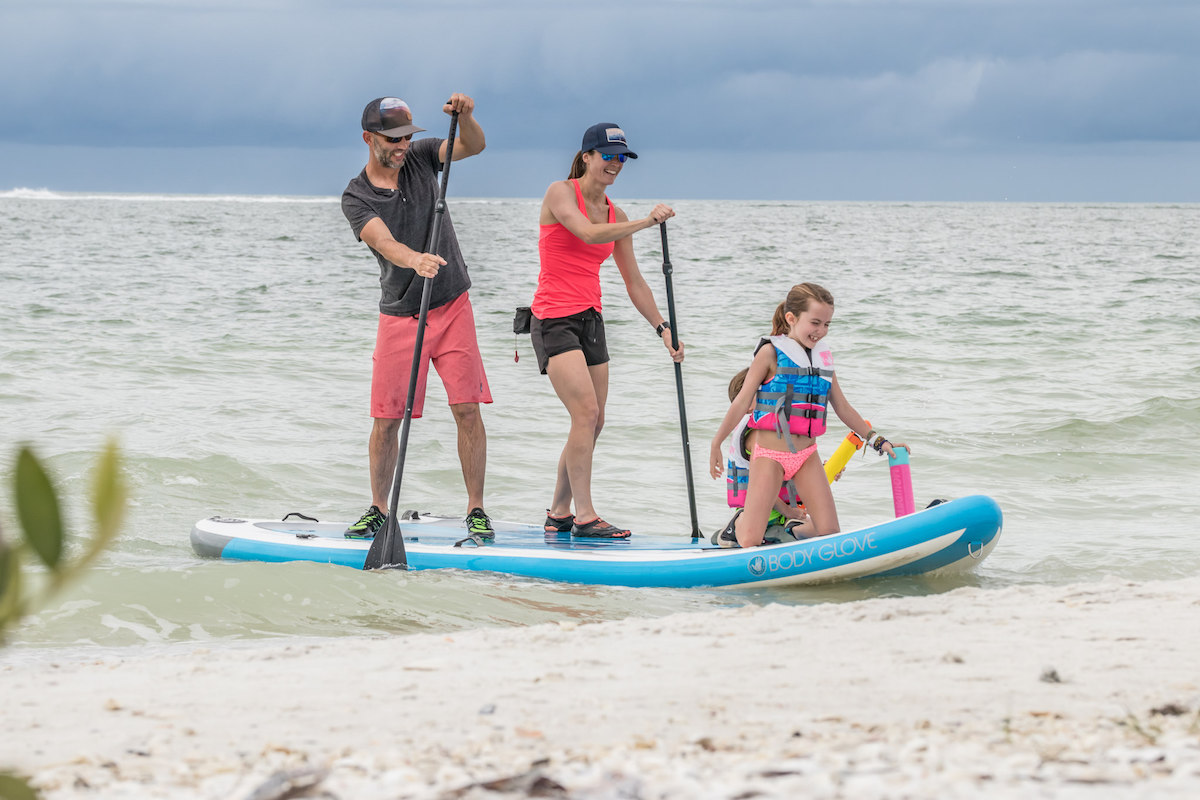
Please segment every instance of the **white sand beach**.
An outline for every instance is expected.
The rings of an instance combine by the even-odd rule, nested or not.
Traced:
[[[657,619],[483,630],[447,635],[246,642],[235,646],[138,649],[96,659],[41,660],[0,652],[0,763],[28,775],[46,798],[494,798],[499,797],[656,798],[1200,797],[1200,578],[1143,584],[1114,579],[1069,587],[1028,586],[806,607],[754,607]]]

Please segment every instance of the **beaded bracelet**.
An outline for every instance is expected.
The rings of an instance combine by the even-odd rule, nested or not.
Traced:
[[[878,454],[883,455],[883,446],[891,443],[881,435],[876,438],[876,439],[873,445],[872,445]]]

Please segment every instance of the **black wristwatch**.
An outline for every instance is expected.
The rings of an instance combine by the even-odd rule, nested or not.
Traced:
[[[670,324],[666,321],[662,321],[655,329],[657,335],[661,337],[663,330],[670,329]]]

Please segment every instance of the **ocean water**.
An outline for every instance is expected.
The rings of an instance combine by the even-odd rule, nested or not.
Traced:
[[[789,286],[808,279],[825,285],[837,299],[831,338],[845,395],[887,437],[911,445],[916,500],[987,493],[1003,507],[1006,525],[997,549],[973,574],[942,580],[898,579],[802,589],[682,591],[573,586],[487,574],[363,572],[325,565],[232,563],[199,559],[187,538],[194,521],[214,514],[274,517],[296,510],[333,521],[355,519],[365,506],[369,379],[378,297],[376,262],[347,229],[336,198],[84,195],[18,190],[0,194],[0,525],[13,536],[11,470],[18,445],[29,442],[56,476],[73,531],[87,535],[86,493],[91,465],[107,436],[118,440],[133,500],[123,534],[94,570],[13,631],[6,657],[57,657],[122,647],[302,636],[330,637],[657,615],[754,603],[810,604],[980,586],[1090,582],[1114,575],[1137,581],[1194,575],[1200,567],[1200,453],[1200,205],[1124,205],[679,202],[669,230],[680,333],[689,353],[683,369],[699,519],[708,532],[726,521],[723,485],[706,477],[708,442],[727,406],[726,388]],[[487,506],[493,518],[541,521],[568,417],[539,373],[527,338],[511,334],[512,308],[528,303],[536,282],[536,199],[451,199],[450,209],[473,275],[472,299],[495,402],[484,411],[489,436]],[[593,489],[602,515],[635,530],[687,535],[690,527],[673,369],[649,327],[631,307],[615,268],[607,268],[604,285],[612,365],[607,425],[598,445]],[[413,423],[401,506],[452,514],[466,512],[452,421],[437,379],[433,379],[425,418]],[[843,529],[892,514],[886,462],[872,455],[856,458],[835,488]],[[659,233],[653,228],[634,237],[639,264],[666,311]],[[821,449],[827,455],[845,431],[836,420]],[[635,217],[652,204],[613,197]]]

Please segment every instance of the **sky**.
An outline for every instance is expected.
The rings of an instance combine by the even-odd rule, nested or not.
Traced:
[[[640,157],[621,174],[619,196],[628,198],[859,201],[1199,202],[1200,192],[1200,0],[608,0],[602,3],[545,0],[0,0],[0,190],[338,195],[366,161],[359,120],[366,101],[385,94],[402,97],[428,132],[445,137],[449,122],[440,105],[455,90],[473,96],[489,145],[484,153],[455,167],[452,193],[472,197],[540,197],[550,182],[564,177],[586,126],[602,121],[620,124]]]

